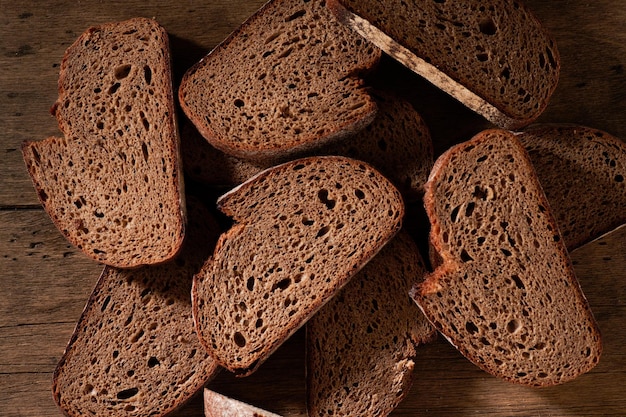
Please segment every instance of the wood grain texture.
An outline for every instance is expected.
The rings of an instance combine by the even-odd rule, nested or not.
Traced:
[[[20,144],[25,140],[39,140],[59,132],[54,119],[48,112],[57,97],[58,68],[65,49],[90,25],[138,16],[155,17],[170,32],[176,79],[261,5],[264,0],[144,1],[105,2],[97,0],[14,1],[0,0],[0,207],[0,375],[0,416],[60,416],[50,394],[51,375],[102,268],[69,246],[40,207],[21,157]],[[626,229],[620,229],[572,253],[577,274],[603,332],[604,352],[598,368],[566,385],[538,390],[502,382],[478,370],[442,339],[421,348],[416,363],[416,380],[410,393],[393,416],[461,416],[478,415],[501,416],[626,416],[626,250]],[[619,0],[584,1],[580,0],[526,0],[528,4],[557,40],[562,58],[561,82],[540,121],[578,123],[601,129],[626,140],[626,2]],[[236,378],[225,371],[209,384],[210,388],[286,416],[304,416],[304,333],[299,331],[254,374],[247,378]],[[382,83],[405,90],[431,127],[438,152],[484,127],[485,122],[394,64],[386,62],[388,78]],[[197,397],[173,415],[178,416],[202,416],[202,398]]]

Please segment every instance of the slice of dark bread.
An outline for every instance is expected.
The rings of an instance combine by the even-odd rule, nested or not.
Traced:
[[[265,5],[203,59],[189,70],[182,79],[179,91],[181,107],[200,132],[212,145],[226,153],[246,159],[274,159],[296,151],[316,147],[331,140],[357,132],[372,121],[376,110],[375,103],[368,95],[358,74],[375,66],[381,55],[380,50],[337,22],[326,8],[324,0],[272,0]]]
[[[51,137],[43,141],[25,143],[22,148],[25,161],[42,204],[60,231],[89,257],[99,262],[118,267],[132,267],[163,262],[170,259],[179,251],[184,235],[185,215],[181,165],[179,155],[179,139],[175,117],[168,37],[164,29],[153,20],[138,18],[122,22],[109,23],[87,29],[67,50],[60,67],[59,97],[53,109],[64,137]]]
[[[527,153],[514,134],[501,130],[489,130],[480,133],[471,140],[450,149],[438,159],[426,187],[425,206],[432,226],[430,240],[441,261],[436,269],[411,290],[411,295],[438,330],[468,358],[481,368],[505,380],[532,386],[548,386],[566,382],[591,369],[598,363],[601,352],[601,340],[599,330],[576,277],[565,246]]]
[[[565,243],[569,250],[577,248],[626,223],[626,144],[621,140],[601,130],[577,125],[553,124],[531,126],[517,135],[519,139],[528,151]]]
[[[410,103],[394,95],[380,91],[376,91],[371,93],[375,99],[379,110],[372,123],[356,134],[342,140],[320,148],[311,153],[317,155],[342,155],[368,162],[386,176],[402,193],[405,198],[414,200],[423,194],[423,187],[434,162],[433,145],[428,127]],[[195,180],[213,186],[238,185],[262,170],[277,164],[272,162],[260,163],[230,156],[214,148],[205,141],[193,126],[186,124],[182,130],[183,159],[186,173]]]
[[[214,255],[195,278],[192,294],[193,311],[199,337],[206,348],[220,365],[240,375],[250,374],[293,333],[301,326],[398,232],[404,212],[404,204],[398,191],[387,179],[369,165],[349,158],[328,156],[298,159],[264,171],[220,198],[218,202],[221,210],[235,221],[234,226],[220,237]]]
[[[409,68],[498,126],[510,129],[518,128],[530,123],[538,117],[546,106],[558,82],[560,67],[560,59],[556,43],[527,8],[519,0],[423,1],[328,0],[328,6],[340,20]]]
[[[278,415],[251,405],[208,389],[204,389],[204,413],[205,417],[281,417]]]
[[[190,200],[190,228],[181,253],[172,261],[156,266],[148,266],[132,269],[122,269],[106,266],[89,299],[66,349],[54,372],[53,381],[53,396],[62,411],[69,416],[159,416],[167,414],[191,398],[218,371],[218,367],[201,345],[195,332],[190,295],[193,276],[201,267],[211,252],[219,235],[219,227],[210,212],[195,200]]]
[[[408,393],[413,380],[413,371],[419,345],[433,339],[437,333],[408,295],[413,283],[421,281],[426,271],[417,247],[406,231],[401,231],[335,296],[307,322],[307,403],[309,416],[385,416],[395,409]]]

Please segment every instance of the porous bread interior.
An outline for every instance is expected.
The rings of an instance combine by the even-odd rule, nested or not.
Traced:
[[[357,72],[373,68],[380,56],[380,51],[349,29],[338,23],[325,7],[325,1],[284,0],[269,2],[184,76],[179,93],[182,108],[205,138],[217,148],[227,153],[244,158],[260,160],[280,157],[293,152],[311,148],[338,137],[355,132],[370,123],[375,113],[375,104],[364,89]]]
[[[61,66],[59,85],[59,97],[54,110],[64,136],[24,145],[24,155],[42,203],[58,227],[69,240],[93,259],[113,266],[126,267],[163,262],[176,254],[182,242],[184,230],[184,209],[178,151],[178,135],[175,123],[167,35],[157,23],[146,19],[135,19],[125,22],[108,24],[88,30],[68,50]]]
[[[53,391],[55,400],[68,416],[94,415],[105,416],[131,415],[140,417],[166,414],[191,398],[219,369],[198,340],[193,321],[190,294],[193,276],[200,268],[214,246],[219,234],[219,227],[209,212],[197,202],[190,205],[192,227],[181,252],[175,260],[156,266],[148,266],[132,269],[105,268],[86,306],[64,355],[54,373]]]
[[[401,61],[463,102],[501,126],[508,128],[517,128],[529,123],[543,111],[558,82],[560,67],[560,59],[556,43],[527,8],[521,3],[515,0],[472,1],[468,2],[439,1],[408,2],[397,0],[384,2],[355,0],[334,0],[329,3],[338,3],[380,31],[394,42],[389,42],[368,29],[368,38],[392,56],[397,54]],[[486,108],[473,94],[491,104],[495,109]],[[446,74],[454,83],[441,79],[439,72]],[[405,56],[406,52],[420,59],[416,60]],[[349,24],[357,25],[355,19],[347,19]]]
[[[239,223],[221,236],[213,258],[195,278],[193,294],[194,312],[199,334],[208,350],[225,368],[238,372],[246,372],[256,367],[310,316],[375,254],[399,229],[404,212],[403,201],[398,191],[382,176],[364,163],[340,157],[312,157],[294,161],[265,171],[220,199],[220,209]]]
[[[575,249],[626,223],[626,145],[619,139],[601,130],[576,125],[551,124],[547,125],[537,125],[518,134],[518,137],[527,150],[532,161],[566,245],[570,251]]]
[[[416,349],[418,345],[431,339],[436,334],[434,329],[408,295],[413,283],[421,281],[426,271],[416,246],[406,231],[401,231],[336,295],[307,322],[307,391],[309,416],[336,415],[352,416],[387,415],[403,400],[408,393],[413,380],[414,361],[419,360]]]
[[[566,382],[597,365],[601,351],[599,331],[579,286],[559,233],[549,212],[549,208],[526,153],[515,137],[510,133],[495,130],[481,133],[473,140],[450,150],[438,161],[426,188],[425,204],[432,224],[431,242],[441,258],[441,264],[412,295],[435,326],[468,358],[485,370],[510,381],[536,386],[552,385]]]

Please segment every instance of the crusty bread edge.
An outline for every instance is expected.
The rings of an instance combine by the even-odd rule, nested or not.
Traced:
[[[365,162],[342,156],[312,156],[289,161],[262,171],[218,198],[218,207],[225,215],[232,216],[233,212],[227,208],[227,200],[243,188],[262,176],[268,175],[272,170],[291,165],[295,165],[309,159],[324,159],[345,160],[359,163],[376,173],[388,184],[384,188],[393,190],[401,203],[397,222],[394,229],[390,230],[381,245],[363,256],[359,263],[346,273],[344,278],[338,280],[337,286],[329,290],[329,294],[335,294],[349,282],[372,258],[378,254],[387,243],[393,239],[402,228],[402,224],[405,214],[405,207],[403,197],[394,185],[375,168]],[[205,273],[211,268],[214,259],[212,255],[203,266],[200,272],[194,276],[192,287],[192,313],[197,333],[203,346],[218,364],[239,376],[244,377],[254,373],[262,363],[299,329],[333,297],[319,297],[311,304],[305,317],[299,325],[283,329],[274,343],[264,346],[259,351],[259,359],[246,368],[231,368],[215,355],[211,346],[201,336],[202,332],[198,318],[199,314],[198,307],[198,282]],[[214,250],[214,254],[218,253],[226,240],[233,234],[237,234],[241,230],[245,228],[247,224],[245,220],[234,216],[235,223],[230,229],[220,235]]]
[[[376,116],[378,109],[376,102],[371,94],[367,93],[369,110],[368,116],[354,123],[338,125],[337,130],[323,137],[311,135],[311,138],[295,146],[291,145],[271,148],[263,148],[256,146],[240,146],[236,148],[224,144],[219,135],[210,127],[195,119],[193,109],[188,106],[185,99],[185,87],[192,76],[204,66],[207,60],[212,59],[213,55],[227,48],[231,43],[236,41],[238,36],[254,24],[259,15],[264,14],[275,0],[267,0],[254,14],[250,16],[240,25],[196,63],[187,70],[181,80],[178,95],[179,104],[183,112],[201,135],[215,148],[227,154],[240,158],[262,163],[274,160],[295,157],[300,153],[309,152],[320,147],[343,139],[357,133],[372,123]],[[360,78],[360,76],[372,71],[378,64],[383,52],[380,50],[369,67],[358,67],[354,73],[346,75],[350,77]],[[360,88],[366,91],[369,90],[361,79]]]
[[[440,236],[441,227],[434,210],[435,204],[431,190],[435,181],[439,178],[443,166],[448,163],[454,153],[469,145],[467,141],[450,148],[437,159],[425,187],[424,205],[431,223],[431,231],[429,237],[429,241],[432,248],[437,254],[438,266],[432,273],[426,274],[424,282],[415,284],[408,293],[426,317],[434,324],[433,316],[419,302],[421,297],[437,292],[441,289],[439,282],[442,277],[448,271],[458,270],[461,266],[448,252],[444,251]],[[575,301],[592,319],[592,330],[595,335],[600,336],[601,332],[592,312],[587,299],[574,272],[574,268],[562,237],[555,244],[559,253],[566,261],[571,272],[568,276],[570,284],[575,287],[581,297]],[[514,133],[506,130],[498,129],[489,129],[475,135],[469,142],[477,143],[483,141],[487,135],[495,133],[506,135],[513,142],[515,146],[521,149],[527,165],[534,170],[531,160],[522,144]],[[518,380],[505,375],[495,374],[483,366],[471,352],[456,344],[449,336],[440,332],[449,343],[480,368],[489,373],[515,384],[523,384]],[[547,199],[535,174],[533,178],[535,185],[540,192],[538,196],[541,204],[548,208],[548,220],[556,233],[560,234],[557,224],[551,213]],[[538,388],[546,387],[564,383],[574,378],[564,379],[555,383],[551,382],[530,386]],[[580,374],[586,373],[593,368],[596,364],[589,364],[581,370]],[[601,338],[598,337],[597,345],[599,357],[603,349]]]
[[[337,0],[328,0],[327,6],[342,23],[351,28],[402,64],[417,74],[423,77],[438,88],[444,91],[467,107],[501,128],[513,130],[521,128],[533,122],[548,104],[546,103],[531,116],[525,119],[517,119],[506,114],[493,105],[418,56],[363,18],[347,9]]]

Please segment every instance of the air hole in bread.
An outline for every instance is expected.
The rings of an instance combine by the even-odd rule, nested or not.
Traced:
[[[116,82],[109,88],[108,93],[108,94],[112,95],[116,93],[120,87],[122,85],[118,82]]]
[[[465,326],[467,331],[472,335],[478,333],[479,329],[478,328],[473,322],[469,321],[468,321]]]
[[[237,99],[234,101],[234,105],[239,108],[243,107],[245,104],[245,102],[241,99]]]
[[[521,327],[521,325],[519,321],[515,319],[513,319],[507,323],[506,330],[511,334],[512,334],[518,331]]]
[[[470,262],[474,260],[464,248],[461,253],[461,260],[464,262]]]
[[[355,196],[359,199],[361,200],[365,198],[365,194],[362,190],[358,189],[356,189],[355,192]]]
[[[106,297],[101,307],[101,311],[103,312],[105,311],[107,307],[110,302],[111,298],[110,294],[109,296]]]
[[[255,283],[255,278],[253,277],[249,277],[247,281],[246,286],[249,291],[253,291]]]
[[[496,34],[497,32],[497,27],[494,21],[489,17],[487,17],[479,23],[479,26],[480,32],[486,35],[491,36]]]
[[[526,287],[521,279],[518,275],[515,274],[511,276],[511,277],[515,283],[516,287],[520,289],[525,290]]]
[[[145,65],[144,68],[144,78],[147,84],[150,85],[152,80],[152,72],[151,68],[147,65]]]
[[[452,222],[456,222],[460,208],[460,206],[456,206],[451,212],[450,217]]]
[[[287,22],[289,22],[302,17],[306,14],[306,10],[299,10],[291,15],[284,20]]]
[[[141,339],[145,333],[144,330],[140,330],[130,339],[131,343],[135,343],[139,341],[139,339]]]
[[[132,68],[132,65],[128,64],[124,64],[124,65],[119,66],[115,69],[114,74],[114,75],[117,80],[120,80],[125,78],[129,75]]]
[[[323,226],[318,232],[316,236],[316,238],[317,238],[321,237],[325,235],[330,231],[330,227],[328,226]]]
[[[326,205],[327,208],[332,210],[335,207],[336,201],[329,198],[329,194],[328,190],[324,189],[323,189],[318,192],[318,197],[321,202]]]
[[[291,278],[286,278],[274,284],[273,285],[271,291],[273,292],[277,290],[278,289],[285,291],[291,284],[292,283]]]
[[[132,388],[126,389],[118,392],[116,396],[118,400],[127,400],[133,397],[138,394],[139,390],[136,386]]]
[[[245,337],[239,332],[235,332],[233,336],[233,339],[236,345],[242,348],[245,347],[246,343],[247,342]]]
[[[147,363],[149,368],[152,368],[156,366],[160,365],[160,361],[155,357],[153,356],[149,358],[148,363]]]

